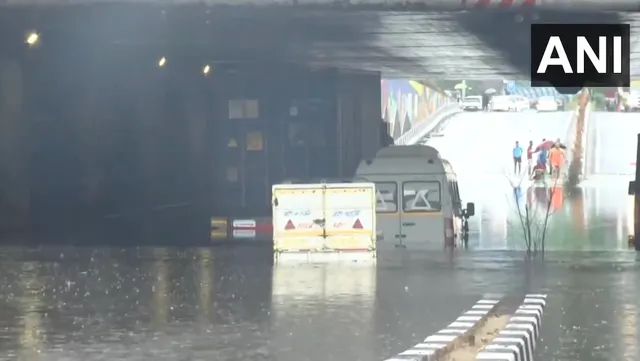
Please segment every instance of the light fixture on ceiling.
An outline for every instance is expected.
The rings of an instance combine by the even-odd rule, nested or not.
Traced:
[[[38,44],[39,42],[39,35],[37,32],[33,31],[33,32],[28,33],[25,38],[25,41],[28,46],[32,47]]]

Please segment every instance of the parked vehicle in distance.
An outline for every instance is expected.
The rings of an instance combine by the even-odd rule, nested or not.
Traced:
[[[624,109],[625,112],[635,112],[640,111],[640,92],[635,90],[633,90],[627,94],[625,98],[625,102]]]
[[[492,97],[491,101],[489,103],[489,111],[502,111],[506,112],[511,111],[516,111],[516,105],[511,96],[505,95],[497,95]]]
[[[482,96],[468,96],[463,99],[462,104],[462,106],[461,104],[463,110],[468,111],[470,110],[475,111],[479,111],[483,110]]]
[[[516,96],[512,96],[512,100],[515,106],[515,111],[522,111],[530,109],[530,100],[527,98],[523,96],[515,95]]]
[[[539,98],[536,104],[536,110],[539,112],[545,112],[552,111],[554,112],[559,110],[558,102],[557,102],[555,97],[551,96],[544,96]]]

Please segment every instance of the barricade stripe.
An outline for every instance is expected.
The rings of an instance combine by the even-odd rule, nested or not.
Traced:
[[[546,305],[546,295],[540,294],[528,294],[510,319],[505,327],[498,334],[496,338],[477,355],[476,360],[509,361],[533,361],[534,353],[537,341],[540,336],[540,329],[544,308]]]
[[[417,360],[422,361],[427,360],[436,359],[457,341],[467,334],[477,325],[486,318],[490,311],[494,309],[499,303],[499,299],[489,298],[484,298],[475,303],[470,310],[466,312],[446,327],[432,335],[425,338],[423,342],[419,343],[408,349],[384,361],[402,361]]]

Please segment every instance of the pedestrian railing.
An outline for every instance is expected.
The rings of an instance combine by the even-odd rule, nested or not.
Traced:
[[[456,102],[451,102],[442,106],[426,119],[419,122],[413,127],[394,141],[395,145],[412,145],[416,144],[439,125],[443,120],[461,111],[460,105]]]

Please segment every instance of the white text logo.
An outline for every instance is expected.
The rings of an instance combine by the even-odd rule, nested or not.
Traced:
[[[607,54],[607,43],[608,37],[602,36],[598,36],[598,55],[583,35],[576,38],[577,60],[575,73],[585,74],[585,55],[599,74],[607,74],[607,59],[611,59],[613,66],[613,73],[618,74],[622,74],[622,36],[617,36],[609,37],[613,43],[613,54]],[[574,71],[559,36],[550,36],[543,55],[537,70],[538,75],[546,72],[549,66],[561,66],[565,74],[574,73]],[[558,53],[558,57],[552,57],[554,50]]]

